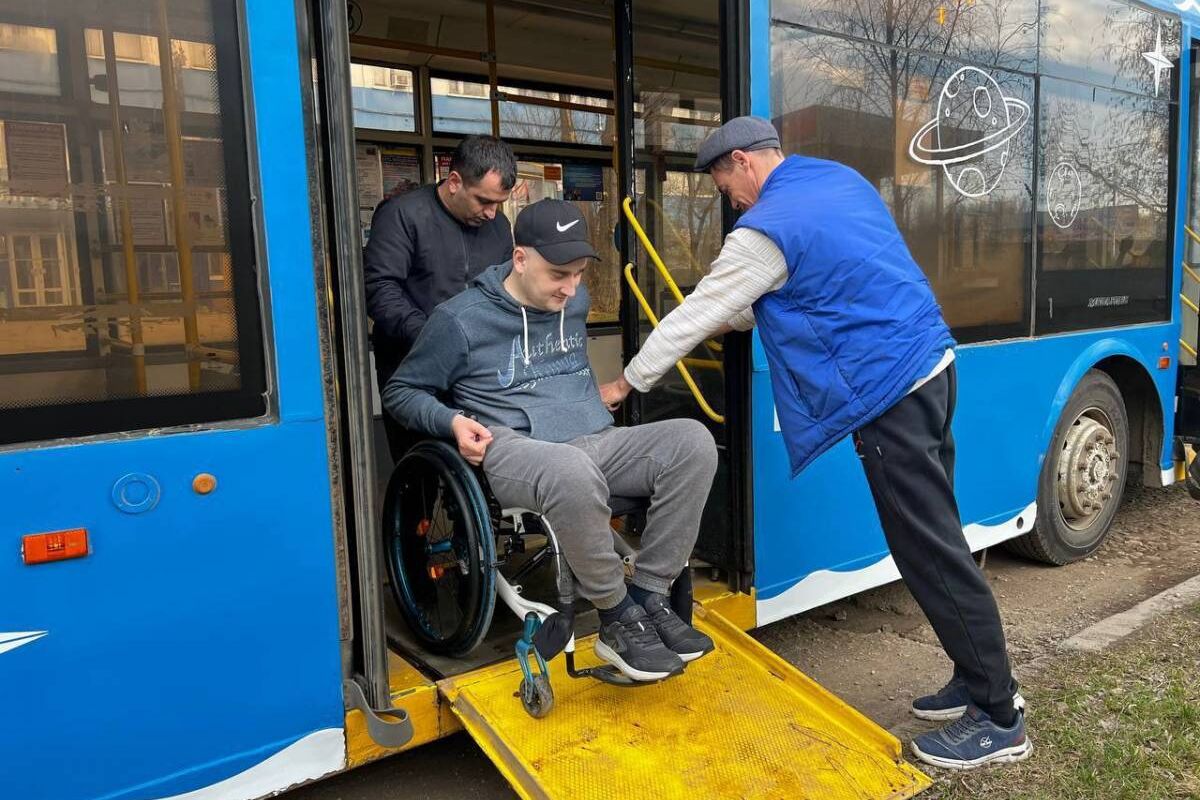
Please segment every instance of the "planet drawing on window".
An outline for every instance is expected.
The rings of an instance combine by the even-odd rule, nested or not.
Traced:
[[[1000,181],[1008,161],[1011,141],[1030,119],[1030,106],[1020,98],[1005,96],[996,81],[982,69],[964,66],[951,75],[944,83],[938,98],[936,116],[917,131],[909,143],[909,156],[919,163],[942,167],[947,178],[958,193],[970,197],[981,197],[990,193]]]
[[[1047,179],[1046,198],[1047,210],[1052,222],[1060,228],[1065,229],[1072,225],[1078,213],[1082,197],[1082,183],[1078,172],[1072,164],[1062,160],[1054,167]]]

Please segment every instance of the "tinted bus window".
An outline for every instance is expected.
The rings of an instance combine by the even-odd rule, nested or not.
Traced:
[[[1032,78],[1003,70],[986,70],[942,57],[917,55],[870,42],[817,34],[802,28],[776,24],[772,52],[772,113],[786,151],[830,159],[852,166],[877,188],[892,212],[913,255],[927,275],[960,342],[1028,335],[1034,140]]]
[[[355,127],[360,128],[391,131],[412,132],[416,130],[416,118],[414,106],[414,74],[413,70],[355,62],[351,66],[352,101]]]
[[[929,0],[887,0],[883,2],[849,2],[845,0],[772,0],[771,15],[778,19],[881,44],[928,53],[939,53],[984,66],[1034,72],[1037,62],[1037,40],[1038,0],[962,0],[948,3]]]
[[[1181,27],[1178,19],[1155,13],[1137,5],[1109,0],[1043,0],[1041,72],[1046,75],[1079,81],[1106,88],[1117,88],[1142,94],[1166,97],[1170,87],[1170,72],[1155,69],[1147,60],[1147,54],[1160,52],[1171,62],[1178,60]]]
[[[610,101],[598,97],[499,85],[498,90],[502,98],[499,104],[501,138],[512,140],[539,141],[592,145],[608,145],[612,143],[615,129]],[[486,82],[435,77],[430,80],[434,131],[440,133],[491,134],[490,88]],[[568,104],[562,108],[536,103],[539,101]],[[521,97],[530,98],[536,102],[521,102]]]
[[[0,444],[260,415],[265,412],[262,336],[253,253],[238,37],[234,2],[180,4],[127,0],[96,6],[53,0],[30,6],[4,0],[0,12]]]
[[[1179,45],[1179,22],[1143,9],[1116,3],[1052,3],[1046,10],[1047,39],[1043,60],[1046,71],[1082,79],[1085,83],[1049,77],[1041,79],[1039,141],[1039,231],[1036,332],[1049,333],[1168,319],[1171,266],[1171,146]],[[1094,13],[1094,25],[1082,25],[1083,11]]]

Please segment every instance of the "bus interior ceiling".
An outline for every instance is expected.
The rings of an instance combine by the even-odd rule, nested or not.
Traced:
[[[613,3],[588,0],[545,2],[541,0],[358,0],[350,6],[350,51],[360,220],[365,243],[375,207],[388,197],[444,177],[450,152],[464,134],[496,132],[513,147],[519,162],[518,182],[504,210],[511,221],[526,204],[548,196],[578,202],[601,258],[585,276],[593,305],[589,320],[589,355],[599,383],[613,379],[622,369],[620,300],[623,279],[614,230],[622,213],[617,171],[618,126],[615,112]],[[721,201],[708,178],[689,171],[696,146],[720,119],[718,2],[640,0],[633,5],[635,210],[677,282],[685,292],[701,278],[721,242]],[[455,674],[509,656],[520,633],[519,620],[499,607],[488,638],[465,660],[424,653],[411,637],[389,593],[385,591],[388,643],[437,675]],[[674,371],[642,405],[643,420],[688,415],[708,422]],[[719,351],[705,348],[696,352],[696,379],[714,407],[723,408],[725,398]],[[676,304],[640,247],[634,255],[641,287],[660,317]],[[374,392],[374,435],[380,511],[391,466],[377,385]],[[714,485],[711,517],[726,517],[725,470]],[[595,615],[583,613],[577,624],[581,635],[595,629]],[[723,524],[714,538],[716,550],[728,550]],[[637,324],[641,340],[651,330],[643,316]],[[723,590],[704,569],[696,578]],[[725,432],[709,421],[720,446]],[[526,590],[539,594],[538,578]]]

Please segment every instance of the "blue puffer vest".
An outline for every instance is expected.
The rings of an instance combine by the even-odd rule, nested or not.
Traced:
[[[754,305],[756,324],[770,364],[774,400],[794,476],[840,439],[883,414],[937,365],[947,348],[955,344],[924,274],[914,261],[890,213],[875,188],[853,170],[836,162],[791,155],[766,179],[758,200],[736,224],[765,234],[780,248],[787,262],[788,280],[779,290],[764,295]]]

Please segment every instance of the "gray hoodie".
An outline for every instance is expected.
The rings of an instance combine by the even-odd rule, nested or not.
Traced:
[[[502,285],[512,268],[512,261],[487,268],[466,291],[436,307],[411,350],[382,392],[383,405],[404,427],[442,438],[452,438],[451,422],[458,412],[474,417],[485,426],[506,426],[541,441],[564,442],[600,431],[614,423],[602,402],[588,361],[586,322],[590,301],[583,283],[560,314],[520,306]]]

